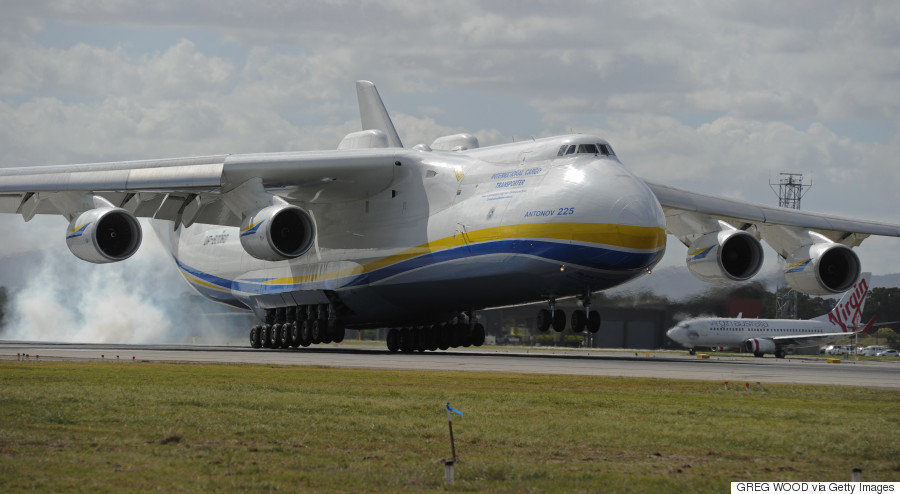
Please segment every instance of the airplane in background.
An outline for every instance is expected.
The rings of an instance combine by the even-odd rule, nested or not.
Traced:
[[[900,226],[756,204],[684,190],[640,179],[622,165],[609,143],[599,136],[572,134],[480,148],[476,136],[464,133],[441,137],[430,143],[404,148],[375,85],[365,80],[356,82],[362,130],[346,135],[335,150],[257,154],[228,154],[186,158],[0,169],[0,212],[20,214],[26,222],[38,214],[62,215],[69,223],[64,238],[72,254],[93,264],[127,260],[139,247],[143,235],[137,217],[148,218],[187,282],[205,297],[254,312],[260,322],[249,330],[251,347],[295,347],[344,339],[344,329],[387,328],[387,347],[392,351],[421,351],[482,344],[485,330],[475,317],[480,309],[545,301],[548,305],[537,312],[536,328],[597,332],[601,323],[599,313],[591,308],[592,294],[648,274],[664,255],[668,233],[688,246],[687,267],[700,280],[724,284],[746,281],[760,271],[764,240],[788,263],[783,276],[796,290],[813,295],[846,292],[860,275],[860,261],[852,249],[870,235],[900,236]],[[577,296],[583,306],[567,317],[556,301]]]
[[[859,329],[862,313],[869,290],[868,282],[870,273],[865,273],[849,291],[844,294],[831,312],[810,320],[773,319],[711,318],[698,318],[682,321],[666,333],[669,338],[691,349],[697,346],[722,347],[740,347],[742,351],[751,352],[757,357],[762,357],[766,353],[773,353],[778,358],[784,358],[786,348],[818,346],[860,333],[867,333],[872,327],[875,319],[874,315],[864,329]]]

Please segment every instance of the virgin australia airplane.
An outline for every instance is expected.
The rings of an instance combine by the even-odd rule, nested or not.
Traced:
[[[762,357],[766,353],[774,353],[777,358],[784,358],[786,348],[820,345],[870,330],[874,321],[874,316],[861,331],[859,323],[869,289],[868,283],[869,273],[866,273],[840,300],[830,313],[808,320],[770,319],[712,318],[699,318],[682,321],[667,332],[667,337],[692,349],[696,346],[738,346],[744,351],[752,352],[756,357]]]
[[[155,160],[6,169],[0,170],[0,212],[21,214],[27,222],[36,214],[60,214],[70,222],[64,237],[73,255],[93,263],[117,262],[132,256],[143,237],[137,217],[148,217],[187,281],[201,294],[217,301],[253,311],[261,322],[249,330],[252,347],[293,347],[344,339],[344,328],[388,328],[387,343],[389,350],[420,351],[483,343],[484,330],[473,314],[482,308],[547,301],[535,319],[540,330],[598,331],[601,317],[591,306],[592,294],[627,282],[650,272],[663,256],[667,231],[690,247],[686,265],[699,279],[720,284],[744,281],[757,274],[763,260],[762,239],[789,263],[784,275],[797,291],[827,295],[846,291],[858,277],[861,263],[851,248],[870,235],[900,236],[900,226],[758,205],[678,189],[638,179],[620,163],[607,140],[592,135],[569,135],[480,148],[474,135],[462,134],[440,137],[431,144],[404,148],[373,83],[359,80],[357,88],[363,130],[346,135],[336,150],[261,154],[238,154]],[[570,319],[554,303],[564,297],[579,297],[584,309],[574,310]]]

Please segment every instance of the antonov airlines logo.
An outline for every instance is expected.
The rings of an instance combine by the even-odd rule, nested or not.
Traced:
[[[829,320],[832,324],[840,326],[843,332],[848,332],[848,325],[852,326],[861,319],[861,314],[864,300],[870,290],[864,276],[856,285],[853,293],[837,306],[829,314]]]

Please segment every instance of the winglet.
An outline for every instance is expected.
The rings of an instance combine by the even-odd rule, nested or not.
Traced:
[[[364,80],[358,80],[356,84],[360,115],[363,131],[373,129],[382,131],[387,136],[390,147],[398,147],[402,148],[403,146],[388,113],[376,88],[372,82]]]
[[[866,326],[860,333],[861,334],[868,334],[869,332],[872,328],[877,316],[877,314],[873,315],[869,322],[868,322]]]

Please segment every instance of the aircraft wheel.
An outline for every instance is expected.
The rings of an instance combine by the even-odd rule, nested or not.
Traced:
[[[785,352],[783,349],[777,349],[774,354],[776,358],[785,358],[786,353]]]
[[[290,324],[285,323],[281,325],[281,329],[279,335],[278,346],[281,348],[289,348],[291,343],[290,336],[291,328]]]
[[[413,338],[412,331],[408,328],[403,328],[399,330],[400,332],[400,347],[402,352],[407,353],[411,353],[413,350]]]
[[[477,322],[472,329],[470,336],[470,340],[472,345],[478,347],[482,346],[485,341],[485,330],[483,325]]]
[[[304,347],[308,347],[312,343],[311,322],[308,320],[302,320],[299,326],[299,332],[298,341],[300,346]]]
[[[552,321],[552,325],[553,329],[557,332],[561,332],[565,330],[566,322],[565,312],[560,309],[556,309],[553,314]]]
[[[426,344],[425,339],[424,328],[420,327],[411,328],[414,335],[414,342],[415,340],[414,350],[420,352],[424,352],[426,349]]]
[[[340,319],[336,319],[332,322],[332,326],[330,332],[331,336],[331,340],[336,343],[339,343],[343,341],[345,336],[345,326],[344,322]]]
[[[424,326],[423,331],[425,346],[425,350],[429,351],[433,351],[437,350],[438,346],[437,339],[437,328],[434,326]]]
[[[300,325],[296,322],[292,322],[289,326],[289,338],[290,346],[294,348],[298,347],[300,344]]]
[[[265,323],[260,330],[260,334],[261,346],[265,348],[271,348],[271,325]]]
[[[461,346],[466,347],[471,347],[471,340],[470,329],[467,324],[459,323],[457,326],[458,337]]]
[[[587,317],[584,310],[574,310],[571,317],[571,323],[572,331],[576,333],[580,333],[584,331],[587,323]]]
[[[439,325],[434,327],[438,337],[438,348],[441,350],[447,350],[450,346],[451,340],[450,333],[448,325],[444,324]]]
[[[386,337],[386,341],[387,349],[391,352],[397,352],[400,348],[400,336],[398,328],[391,328],[388,332]]]
[[[693,355],[692,356],[696,354],[696,352],[694,348],[690,348],[689,351],[689,355]]]
[[[260,335],[261,325],[254,325],[250,331],[250,343],[251,347],[257,349],[261,347],[261,342]]]
[[[311,336],[312,344],[318,344],[323,343],[323,339],[324,335],[327,331],[327,323],[320,319],[314,319],[311,324]]]
[[[537,329],[542,332],[546,332],[549,328],[551,324],[552,320],[550,311],[547,309],[540,309],[538,312],[536,321]]]
[[[590,310],[587,316],[587,328],[590,333],[595,333],[599,331],[601,324],[601,318],[597,310]]]
[[[764,355],[764,353],[760,352],[755,352],[753,353],[755,357],[762,358]]]

